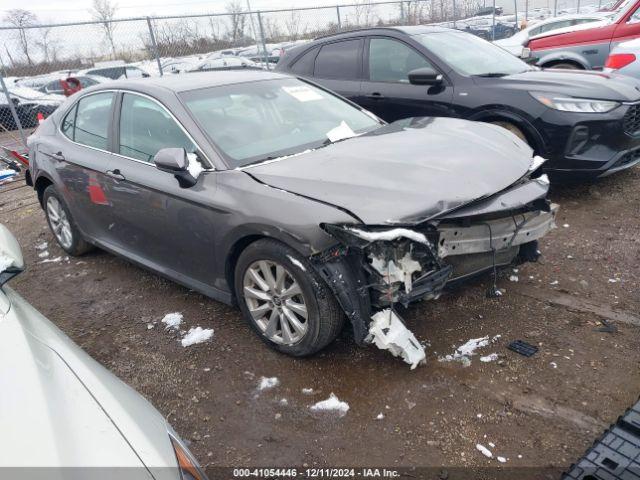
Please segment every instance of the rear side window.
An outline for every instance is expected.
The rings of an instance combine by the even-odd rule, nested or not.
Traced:
[[[315,62],[314,76],[321,78],[350,80],[358,78],[360,62],[360,55],[362,39],[353,39],[329,44],[322,46]]]
[[[69,138],[78,143],[103,150],[108,150],[108,133],[111,116],[111,109],[114,96],[114,92],[105,92],[87,96],[79,100],[77,104],[66,116],[61,128],[62,132]]]
[[[309,75],[313,73],[314,64],[317,53],[318,55],[319,46],[310,50],[303,55],[291,66],[290,71],[297,74],[304,75]]]
[[[170,147],[183,148],[190,153],[195,153],[196,147],[178,125],[165,108],[150,99],[138,95],[124,93],[121,110],[120,127],[119,154],[146,162],[152,163],[155,155],[160,149]]]

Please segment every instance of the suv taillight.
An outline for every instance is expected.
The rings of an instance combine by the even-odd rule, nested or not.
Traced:
[[[622,53],[620,54],[611,54],[607,59],[605,65],[606,68],[616,69],[620,69],[628,65],[636,60],[636,55],[629,53]]]

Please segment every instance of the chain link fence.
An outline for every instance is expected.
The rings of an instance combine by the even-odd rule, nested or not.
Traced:
[[[240,2],[235,2],[236,9],[225,13],[121,19],[99,22],[86,22],[15,27],[7,26],[0,27],[1,90],[0,95],[0,136],[8,135],[24,144],[30,131],[38,125],[38,119],[50,115],[73,91],[105,80],[126,77],[166,75],[191,71],[231,68],[242,66],[271,69],[286,50],[297,44],[320,36],[361,27],[428,24],[438,24],[471,32],[490,40],[512,35],[521,25],[523,19],[537,19],[567,13],[594,11],[603,6],[602,0],[532,0],[503,0],[497,5],[495,0],[412,0],[373,2],[369,0],[355,0],[354,4],[262,11],[248,11],[238,8]]]

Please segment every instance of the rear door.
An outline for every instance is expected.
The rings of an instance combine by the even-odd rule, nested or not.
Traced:
[[[64,197],[79,228],[85,235],[99,240],[109,236],[109,225],[111,221],[111,204],[108,193],[108,173],[112,167],[113,155],[109,152],[112,133],[112,117],[116,94],[111,91],[90,94],[82,97],[63,118],[60,128],[62,134],[55,143],[43,142],[39,149],[39,153],[47,157],[61,185],[55,184],[60,194]]]
[[[214,279],[212,234],[215,222],[215,212],[203,204],[211,205],[211,199],[215,194],[215,173],[201,173],[195,186],[188,188],[181,188],[173,175],[157,170],[152,159],[161,148],[182,147],[189,153],[190,162],[199,162],[195,157],[204,158],[193,140],[166,108],[154,99],[140,94],[125,92],[119,98],[114,131],[114,174],[110,187],[116,220],[111,230],[116,239],[115,248],[134,260],[202,291],[207,289],[202,285],[212,285]]]
[[[618,23],[612,41],[611,49],[619,43],[639,37],[640,37],[640,6],[633,11],[630,11],[628,15]]]
[[[453,116],[450,106],[454,89],[445,77],[441,85],[433,86],[415,85],[409,84],[408,73],[414,69],[427,67],[438,71],[437,67],[411,45],[393,38],[381,36],[367,38],[364,60],[364,78],[361,89],[361,97],[357,103],[389,122],[408,117],[433,116]]]
[[[351,38],[346,40],[337,41],[322,45],[315,57],[313,75],[315,81],[353,101],[359,96],[362,73],[362,51],[364,42],[362,38]]]

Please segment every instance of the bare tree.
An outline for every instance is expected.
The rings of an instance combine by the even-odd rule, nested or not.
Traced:
[[[239,0],[232,0],[227,3],[226,10],[229,15],[230,27],[230,35],[231,41],[235,44],[238,40],[243,38],[245,34],[246,20],[247,15],[246,15],[241,3]]]
[[[299,39],[301,37],[301,33],[306,30],[306,24],[304,27],[301,23],[301,18],[300,11],[292,10],[289,17],[284,20],[285,27],[287,31],[290,40],[294,41]]]
[[[375,18],[374,12],[373,11],[374,7],[371,2],[371,0],[356,0],[353,6],[354,10],[353,17],[355,26],[364,26],[364,27],[373,25]]]
[[[112,21],[116,15],[117,9],[117,4],[111,2],[111,0],[93,0],[93,7],[90,12],[94,20],[100,22],[106,39],[111,49],[114,59],[116,56],[116,49],[114,39],[114,32],[116,24]]]
[[[54,57],[55,57],[56,50],[57,46],[55,41],[51,37],[51,28],[49,27],[38,28],[39,38],[35,41],[35,45],[40,48],[45,63],[49,63],[52,59],[52,52]]]
[[[30,31],[27,27],[34,25],[37,21],[37,17],[33,12],[22,9],[14,9],[8,11],[4,17],[4,21],[18,28],[17,39],[19,46],[27,61],[28,65],[34,65],[30,55],[31,39]]]

